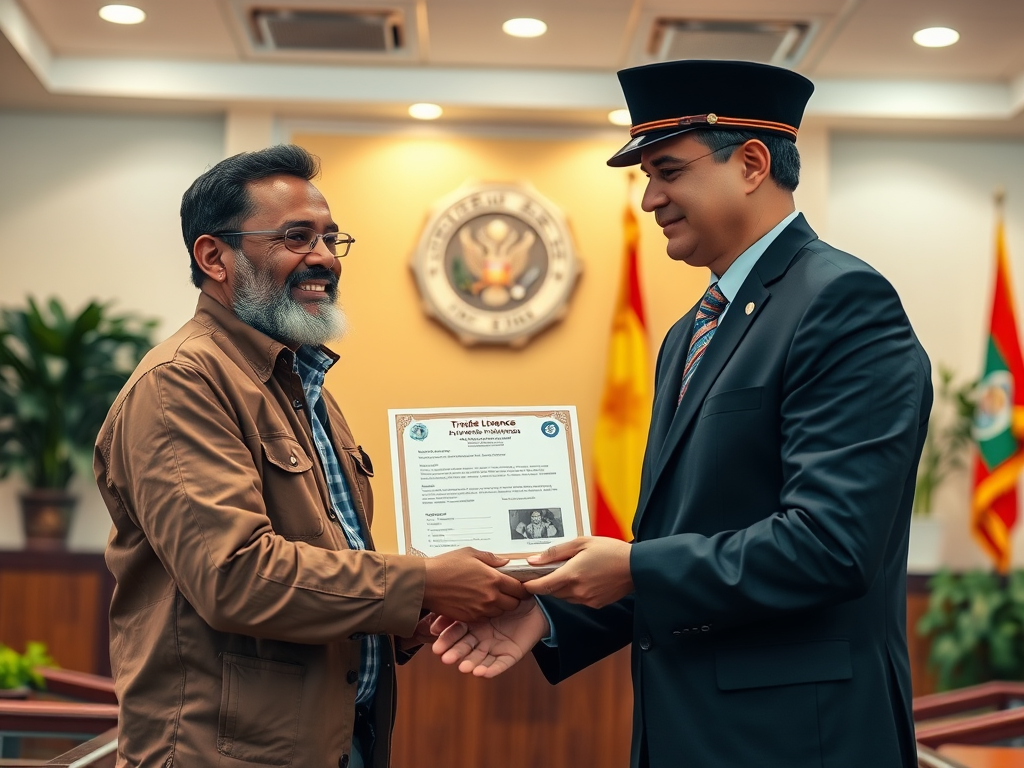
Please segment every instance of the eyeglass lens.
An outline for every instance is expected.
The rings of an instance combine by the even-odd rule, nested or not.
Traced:
[[[322,239],[329,252],[337,257],[344,257],[348,252],[351,245],[354,241],[347,233],[331,232],[321,235],[309,227],[293,227],[285,230],[284,235],[284,242],[287,249],[297,253],[308,253],[315,248],[318,239]]]

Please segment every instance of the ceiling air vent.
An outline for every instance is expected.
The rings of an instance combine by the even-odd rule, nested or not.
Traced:
[[[654,22],[647,53],[657,61],[685,59],[728,59],[767,63],[792,68],[802,59],[818,27],[818,22],[698,20],[659,18]]]
[[[264,50],[351,53],[395,52],[403,47],[402,17],[400,12],[385,10],[380,11],[271,9],[251,9],[251,22],[256,44]]]

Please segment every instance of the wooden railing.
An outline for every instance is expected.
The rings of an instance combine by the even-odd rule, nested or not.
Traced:
[[[917,742],[930,747],[938,747],[944,744],[987,744],[1024,735],[1024,691],[1024,683],[996,681],[949,692],[920,697],[914,701]]]
[[[11,758],[0,758],[0,768],[26,768],[30,766],[67,766],[105,768],[114,766],[117,741],[118,708],[112,679],[91,674],[57,669],[39,668],[47,684],[46,697],[63,696],[77,701],[42,698],[30,700],[0,700],[0,732],[19,734],[70,734],[91,735],[95,737],[50,760]],[[66,744],[57,749],[66,749]]]

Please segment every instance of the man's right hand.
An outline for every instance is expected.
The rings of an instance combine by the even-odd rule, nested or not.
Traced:
[[[530,595],[519,581],[495,569],[506,564],[509,560],[472,548],[464,548],[426,559],[426,582],[422,607],[432,612],[458,621],[473,622],[486,618],[496,617],[515,609]]]

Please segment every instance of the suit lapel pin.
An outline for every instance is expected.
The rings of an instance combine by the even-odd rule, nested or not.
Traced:
[[[750,315],[753,311],[756,305],[752,302],[750,302],[746,304],[745,309],[745,313],[746,315]]]

